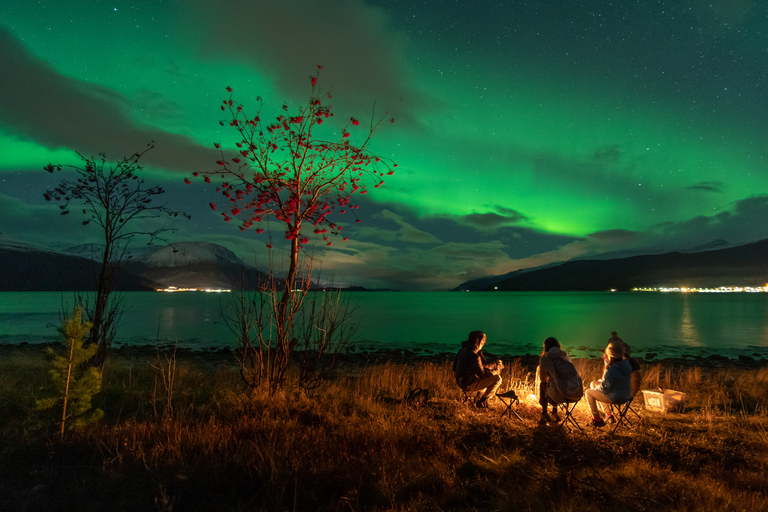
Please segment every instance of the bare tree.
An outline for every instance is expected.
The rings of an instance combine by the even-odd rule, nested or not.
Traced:
[[[49,172],[62,171],[71,176],[62,180],[56,188],[44,192],[45,200],[58,202],[62,215],[70,214],[70,205],[76,205],[87,218],[82,225],[94,222],[102,229],[104,246],[100,259],[100,266],[94,303],[85,305],[88,317],[93,324],[88,337],[88,343],[98,344],[99,348],[90,363],[102,370],[107,352],[113,341],[118,318],[122,310],[121,303],[112,299],[116,276],[127,256],[128,243],[136,236],[146,236],[149,245],[156,240],[165,240],[162,234],[174,228],[142,229],[145,224],[140,221],[165,215],[177,217],[180,213],[155,202],[156,196],[163,194],[165,190],[159,186],[147,187],[140,173],[144,168],[138,164],[143,155],[154,147],[154,142],[150,142],[144,150],[113,164],[108,163],[105,153],[98,159],[86,157],[79,153],[82,165],[58,165],[48,164],[44,169]]]

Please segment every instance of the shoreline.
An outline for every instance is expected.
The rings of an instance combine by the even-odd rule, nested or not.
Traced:
[[[109,350],[112,357],[129,360],[143,360],[155,358],[160,354],[174,352],[179,359],[186,360],[201,359],[212,364],[237,363],[232,349],[228,347],[220,348],[191,349],[166,345],[123,345]],[[339,366],[361,367],[373,364],[391,363],[398,364],[413,364],[421,362],[438,363],[451,363],[456,355],[450,352],[432,353],[419,353],[403,349],[382,349],[377,350],[346,352],[335,355]],[[656,358],[654,354],[648,354],[652,357],[635,357],[640,365],[660,365],[664,367],[699,367],[705,369],[735,368],[744,369],[755,369],[768,367],[768,359],[740,355],[734,358],[718,355],[699,356],[689,355],[674,357]],[[35,355],[43,355],[48,347],[60,346],[60,343],[21,343],[17,344],[0,344],[0,357],[5,357],[13,353]],[[524,367],[536,370],[540,355],[523,354],[494,354],[488,351],[485,355],[487,359],[500,359],[507,365],[516,360]],[[600,356],[574,357],[572,359],[598,360]],[[295,357],[301,356],[302,351],[295,351]]]

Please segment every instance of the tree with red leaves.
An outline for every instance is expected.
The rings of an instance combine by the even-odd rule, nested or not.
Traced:
[[[219,182],[216,189],[224,198],[219,204],[211,203],[211,208],[218,211],[226,222],[240,220],[240,230],[254,229],[258,235],[263,232],[262,224],[271,220],[279,221],[288,244],[289,268],[281,280],[282,293],[274,293],[271,318],[275,328],[274,344],[261,327],[257,328],[261,350],[276,349],[267,378],[273,389],[280,386],[289,357],[296,342],[292,329],[293,318],[310,286],[309,273],[300,271],[300,254],[312,237],[331,246],[330,235],[339,235],[344,227],[336,221],[336,215],[353,213],[358,208],[353,195],[368,193],[368,181],[375,187],[381,186],[386,176],[392,175],[397,165],[389,159],[373,155],[368,148],[373,135],[385,121],[394,122],[391,118],[375,119],[373,115],[366,130],[354,116],[334,130],[331,94],[321,92],[317,86],[321,65],[310,79],[312,93],[307,104],[298,108],[298,112],[290,114],[287,104],[282,105],[283,113],[270,123],[261,120],[262,99],[257,97],[259,104],[255,115],[248,117],[242,104],[233,100],[231,88],[227,87],[230,96],[222,102],[221,110],[229,113],[230,119],[219,124],[234,127],[240,137],[230,154],[218,143],[213,145],[222,152],[216,169],[193,173],[209,184],[213,178]],[[268,240],[267,248],[272,250],[273,244]],[[337,140],[328,140],[334,133]]]

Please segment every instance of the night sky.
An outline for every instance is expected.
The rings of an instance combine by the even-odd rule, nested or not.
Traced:
[[[768,4],[759,0],[591,1],[466,1],[304,0],[52,1],[5,0],[0,7],[0,230],[13,239],[59,247],[98,240],[98,232],[82,225],[77,215],[62,216],[42,195],[62,177],[42,171],[47,163],[77,163],[77,153],[121,159],[156,141],[157,147],[143,158],[148,183],[163,185],[167,203],[192,215],[192,220],[174,219],[174,240],[203,240],[223,244],[248,261],[264,262],[270,234],[242,233],[207,207],[220,196],[200,181],[183,184],[193,172],[215,168],[214,141],[230,147],[238,134],[219,125],[227,85],[246,107],[262,96],[265,114],[306,102],[310,92],[309,76],[321,64],[320,86],[331,91],[338,119],[367,118],[387,112],[397,120],[375,135],[373,150],[398,162],[397,174],[359,201],[360,224],[339,217],[349,241],[317,246],[324,274],[346,284],[414,290],[453,288],[468,279],[569,259],[617,251],[622,254],[691,249],[722,239],[733,245],[768,238]],[[281,238],[279,223],[271,223],[272,238]]]

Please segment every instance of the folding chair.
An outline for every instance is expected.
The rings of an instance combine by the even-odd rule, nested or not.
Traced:
[[[460,404],[464,405],[465,404],[473,405],[477,399],[478,391],[471,391],[469,386],[459,388],[461,393],[459,400]]]
[[[564,417],[561,421],[556,430],[558,430],[565,425],[571,426],[572,425],[576,427],[583,432],[583,428],[577,422],[572,414],[573,411],[580,400],[573,401],[566,401],[557,405],[563,407]]]
[[[632,411],[635,416],[642,421],[642,419],[639,415],[631,406],[635,396],[636,396],[640,389],[642,381],[642,372],[639,370],[634,370],[631,375],[631,397],[627,400],[614,402],[610,406],[612,413],[613,413],[615,405],[616,407],[618,418],[614,427],[611,433],[615,433],[620,426],[627,428],[633,424],[627,416],[628,412]]]
[[[523,421],[522,417],[514,410],[512,409],[512,405],[519,404],[519,400],[514,390],[509,389],[506,393],[496,394],[499,399],[506,407],[502,413],[500,417],[501,418],[508,414],[511,419],[513,413],[520,421]]]

